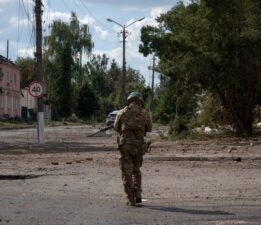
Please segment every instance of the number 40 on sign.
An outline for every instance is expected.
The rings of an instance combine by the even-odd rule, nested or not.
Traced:
[[[42,82],[38,81],[32,81],[29,86],[29,94],[33,97],[34,97],[38,98],[43,96],[44,92],[44,84]]]

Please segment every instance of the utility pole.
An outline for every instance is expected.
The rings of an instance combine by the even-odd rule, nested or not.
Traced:
[[[7,40],[7,46],[6,50],[7,52],[6,53],[6,57],[8,61],[9,57],[9,40]]]
[[[112,22],[118,25],[123,28],[122,29],[121,33],[122,35],[123,49],[123,54],[122,71],[122,76],[121,89],[120,94],[121,92],[120,101],[121,107],[123,107],[125,106],[127,101],[126,98],[126,55],[126,40],[128,32],[127,33],[126,28],[137,22],[141,21],[146,17],[143,17],[127,25],[123,25],[109,18],[107,18],[107,21]]]
[[[122,32],[123,52],[123,57],[122,70],[122,74],[121,91],[121,100],[120,98],[121,107],[123,107],[125,106],[127,101],[126,98],[126,49],[125,51],[126,47],[126,38],[127,36],[126,31],[126,27],[124,24]]]
[[[154,88],[155,72],[155,62],[156,58],[154,54],[152,60],[153,61],[152,66],[153,67],[149,66],[149,70],[152,70],[152,75],[151,88],[151,92],[148,104],[149,108],[149,110],[150,116],[152,121],[153,119],[153,109],[154,93]]]
[[[41,0],[35,0],[35,9],[36,29],[36,51],[35,55],[36,59],[36,80],[40,82],[42,82],[42,32],[42,4]],[[40,144],[44,143],[44,110],[43,97],[39,97],[38,99],[37,97],[37,128],[38,144]]]
[[[155,59],[156,61],[155,55],[153,55],[153,59],[151,60],[153,60],[152,71],[152,76],[151,91],[151,109],[153,109],[153,105],[154,95],[154,87],[155,73]]]

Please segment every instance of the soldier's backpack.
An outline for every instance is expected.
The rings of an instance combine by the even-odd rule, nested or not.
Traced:
[[[145,118],[143,109],[141,107],[134,105],[129,105],[131,106],[127,106],[123,113],[121,117],[121,127],[122,131],[127,130],[140,130],[144,132],[145,130]]]

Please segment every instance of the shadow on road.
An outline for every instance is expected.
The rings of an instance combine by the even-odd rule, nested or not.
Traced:
[[[88,152],[109,151],[117,151],[116,146],[104,145],[97,146],[97,144],[93,144],[74,142],[61,142],[57,143],[53,142],[49,142],[41,145],[24,143],[17,144],[1,143],[0,146],[0,154],[37,154],[42,153],[42,154],[56,153],[77,152]]]
[[[32,179],[37,178],[43,175],[0,175],[0,180],[19,180]]]
[[[234,215],[233,213],[229,213],[224,211],[215,211],[207,210],[191,209],[179,208],[175,207],[157,206],[143,205],[143,206],[153,210],[158,210],[168,212],[185,213],[189,214],[206,215]]]

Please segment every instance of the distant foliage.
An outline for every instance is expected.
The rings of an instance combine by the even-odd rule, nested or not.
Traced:
[[[73,11],[71,14],[70,22],[66,23],[60,20],[55,20],[51,26],[51,34],[45,38],[47,47],[44,53],[44,74],[46,74],[46,81],[48,89],[48,96],[50,97],[52,106],[60,117],[68,117],[75,111],[76,105],[76,100],[83,81],[83,77],[81,67],[81,62],[83,53],[89,54],[91,52],[93,45],[87,25],[81,25],[75,13]]]
[[[214,96],[210,93],[209,92],[205,92],[200,96],[199,97],[197,114],[195,118],[190,122],[190,126],[195,127],[200,127],[204,126],[205,127],[218,128],[219,126],[223,126],[228,124],[232,124],[232,119],[231,115],[227,112],[227,109],[223,107],[218,97]]]
[[[90,119],[95,113],[99,108],[98,100],[96,98],[95,94],[90,88],[88,84],[85,84],[81,89],[79,93],[79,97],[77,103],[77,115],[81,118],[86,119]]]
[[[24,58],[18,57],[15,63],[19,67],[21,74],[21,79],[20,84],[21,88],[29,87],[28,86],[33,80],[35,80],[36,76],[35,71],[35,60],[32,58]]]

